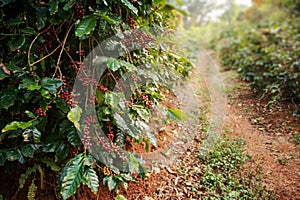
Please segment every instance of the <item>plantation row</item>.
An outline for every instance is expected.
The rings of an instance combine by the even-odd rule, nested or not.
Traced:
[[[220,38],[224,43],[223,47],[219,50],[219,55],[222,63],[226,68],[235,69],[239,72],[243,79],[250,82],[252,87],[261,97],[269,99],[271,104],[277,101],[287,101],[299,103],[300,97],[300,29],[299,5],[296,1],[288,2],[283,1],[272,6],[268,6],[268,2],[260,4],[255,4],[252,8],[248,10],[248,18],[239,22],[237,27],[233,30],[223,32]]]

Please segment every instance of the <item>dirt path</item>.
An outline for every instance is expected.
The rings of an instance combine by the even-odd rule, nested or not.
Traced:
[[[292,141],[293,134],[299,133],[300,128],[299,123],[299,117],[293,117],[291,109],[286,105],[277,105],[273,106],[269,109],[264,108],[268,103],[256,98],[253,93],[249,88],[247,84],[238,80],[235,73],[230,71],[222,73],[229,98],[229,102],[227,108],[227,118],[225,123],[224,130],[227,134],[234,138],[241,138],[245,140],[247,152],[252,156],[253,162],[262,166],[261,171],[264,179],[263,182],[268,189],[274,192],[279,199],[300,199],[300,150]]]

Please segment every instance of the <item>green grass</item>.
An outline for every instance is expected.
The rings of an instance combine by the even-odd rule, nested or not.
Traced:
[[[243,148],[244,144],[243,140],[239,139],[232,141],[223,138],[218,141],[214,148],[210,150],[208,154],[202,161],[201,168],[203,169],[203,173],[201,178],[197,183],[200,187],[201,193],[201,197],[204,199],[264,199],[276,199],[271,196],[269,192],[259,184],[258,180],[260,180],[259,174],[260,172],[259,170],[249,171],[243,170],[246,162],[250,162],[251,158],[249,155],[246,155]]]

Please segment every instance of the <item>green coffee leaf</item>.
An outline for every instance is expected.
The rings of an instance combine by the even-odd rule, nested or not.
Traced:
[[[97,102],[99,105],[103,105],[102,104],[104,101],[104,97],[105,93],[104,92],[100,90],[96,90],[96,94]]]
[[[56,150],[55,158],[55,162],[58,162],[63,160],[68,156],[69,152],[69,148],[67,144],[61,143]]]
[[[68,105],[65,103],[63,99],[59,98],[55,101],[55,103],[57,108],[59,108],[62,112],[66,113],[70,110]]]
[[[24,141],[28,141],[28,138],[31,137],[33,138],[34,142],[35,144],[36,142],[36,144],[40,142],[41,138],[41,132],[34,127],[33,129],[26,129],[22,134],[24,138]]]
[[[24,22],[20,17],[15,17],[17,18],[8,19],[10,20],[6,21],[6,24],[9,26],[13,26],[21,24],[25,23]]]
[[[77,156],[69,160],[67,164],[64,170],[63,175],[60,194],[61,194],[63,199],[65,200],[67,199],[74,194],[75,194],[77,189],[80,185],[84,178],[83,175],[83,163],[84,159],[83,154],[78,154]]]
[[[115,72],[116,71],[122,67],[121,63],[117,60],[119,59],[115,59],[111,58],[109,60],[108,58],[107,64],[108,68]]]
[[[131,69],[136,67],[132,64],[122,60],[113,58],[109,58],[107,61],[107,64],[108,68],[112,70],[112,71],[116,71],[122,67],[125,67],[127,69]]]
[[[151,116],[150,112],[146,109],[142,108],[144,107],[135,106],[136,105],[132,106],[133,111],[134,110],[138,113],[139,117],[140,117],[147,122],[149,122]]]
[[[38,30],[42,29],[45,25],[45,23],[47,20],[47,8],[45,7],[40,7],[39,9],[36,17],[37,21],[37,26]]]
[[[9,131],[7,135],[8,138],[16,138],[20,136],[21,134],[22,136],[22,130],[18,129],[18,130]],[[4,135],[6,135],[5,133]]]
[[[19,163],[24,164],[25,162],[25,161],[24,157],[19,149],[17,151],[18,155],[18,159]]]
[[[19,37],[15,37],[7,43],[9,48],[13,51],[15,51],[17,49],[21,48],[25,43],[26,39],[24,35],[20,35]]]
[[[34,155],[34,151],[35,153],[36,148],[34,144],[26,144],[21,146],[21,150],[22,154],[26,157],[28,157],[32,158]]]
[[[47,77],[43,79],[41,83],[42,87],[46,89],[51,93],[54,94],[56,93],[56,89],[58,89],[61,85],[62,87],[63,83],[62,80],[55,78],[56,79],[47,78]]]
[[[43,146],[42,151],[44,152],[51,153],[55,152],[60,145],[61,143],[60,141],[56,141],[56,142],[47,143],[47,144]]]
[[[32,126],[33,120],[26,122],[19,121],[15,121],[11,122],[5,126],[2,130],[2,132],[10,131],[19,129],[19,128],[23,130],[31,126]]]
[[[33,118],[35,118],[35,114],[27,110],[26,109],[25,113],[28,117]]]
[[[121,19],[120,17],[116,15],[112,16],[109,16],[103,13],[97,13],[102,19],[110,23],[115,25],[120,24],[121,20]]]
[[[71,0],[67,1],[63,8],[63,10],[68,11],[69,11],[73,4],[75,0]]]
[[[173,109],[169,108],[168,111],[168,115],[172,120],[179,121],[187,121],[188,119],[188,115],[183,112],[182,110],[178,109]]]
[[[77,129],[77,130],[81,131],[79,122],[82,111],[82,110],[79,106],[75,106],[77,107],[72,108],[69,112],[67,116],[70,121],[74,123],[74,124]]]
[[[9,63],[5,63],[7,64],[5,65],[8,70],[14,73],[21,72],[23,72],[23,70],[19,67],[17,65],[14,61],[10,61]]]
[[[156,137],[154,133],[150,131],[145,132],[147,133],[147,137],[149,138],[152,145],[157,146],[157,141]]]
[[[139,164],[140,164],[138,159],[135,155],[131,154],[130,153],[129,159],[128,166],[129,164],[128,168],[129,166],[129,170],[131,173],[135,172],[139,172]]]
[[[85,35],[88,35],[95,29],[97,20],[95,19],[98,19],[94,16],[87,16],[85,17],[78,23],[76,27],[75,34],[77,37],[81,37]]]
[[[36,34],[36,32],[34,28],[31,27],[28,27],[21,29],[21,32],[25,34]]]
[[[83,184],[87,185],[91,190],[94,194],[97,194],[99,186],[99,179],[94,169],[90,167],[85,167],[85,171],[83,177],[84,177],[83,182]]]
[[[117,184],[116,180],[112,177],[114,176],[107,176],[103,178],[103,184],[109,188],[109,191],[111,191],[116,188]]]
[[[75,146],[79,146],[81,143],[81,141],[78,135],[76,128],[75,129],[73,125],[67,132],[67,136],[68,140],[69,141],[71,145]]]
[[[106,92],[105,95],[105,103],[113,108],[116,108],[120,101],[120,99],[118,95],[116,93],[112,92]]]
[[[54,15],[58,10],[58,2],[59,4],[58,0],[53,0],[49,2],[50,8],[49,9],[50,15]]]
[[[13,161],[17,160],[19,155],[18,154],[17,150],[10,150],[12,151],[7,151],[6,153],[6,157],[8,161]]]
[[[38,83],[37,81],[34,81],[28,78],[24,78],[26,79],[22,79],[21,83],[19,85],[19,89],[27,89],[32,91],[33,90],[39,90],[41,87]]]
[[[132,12],[136,15],[138,15],[138,9],[135,7],[134,7],[132,3],[131,3],[127,0],[119,0],[120,3],[125,7],[126,7]]]
[[[3,79],[8,77],[10,76],[6,74],[3,69],[0,69],[0,80],[4,80]]]
[[[14,104],[15,100],[17,96],[17,91],[13,89],[6,89],[5,91],[5,89],[0,91],[0,108],[4,108],[7,109]]]

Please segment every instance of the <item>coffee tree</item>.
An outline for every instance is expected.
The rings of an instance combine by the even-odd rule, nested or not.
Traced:
[[[98,130],[93,126],[97,122],[102,130],[100,134],[101,152],[117,152],[124,147],[125,139],[129,138],[136,142],[156,143],[155,133],[151,132],[147,123],[152,117],[151,111],[156,107],[163,98],[161,84],[165,79],[161,74],[169,70],[173,72],[174,78],[187,76],[191,65],[186,59],[171,53],[166,49],[154,44],[156,40],[153,33],[139,32],[138,29],[153,27],[159,31],[158,36],[170,33],[164,30],[175,28],[172,23],[173,11],[175,7],[163,0],[73,0],[69,1],[63,0],[37,1],[25,0],[21,3],[14,0],[1,1],[0,76],[0,117],[0,165],[11,171],[16,163],[26,166],[23,174],[19,178],[19,189],[28,185],[28,199],[34,199],[37,187],[43,189],[44,185],[45,173],[50,171],[58,177],[57,185],[60,198],[65,199],[75,194],[78,187],[82,184],[87,185],[94,194],[98,192],[100,177],[109,190],[117,189],[120,184],[126,188],[126,182],[131,180],[131,172],[136,172],[142,175],[144,171],[139,159],[131,153],[119,155],[118,159],[125,159],[124,173],[116,167],[113,158],[103,164],[90,153],[95,145],[91,141],[97,136]],[[106,57],[104,63],[105,69],[100,77],[93,77],[94,73],[85,68],[85,61],[90,52],[108,38],[115,35],[122,35],[122,41],[118,41],[125,54],[114,58]],[[83,99],[96,107],[97,115],[86,115],[82,124],[78,124],[83,107],[72,95],[73,86],[76,79],[88,91],[91,84],[95,87],[95,98],[91,100],[89,95]],[[138,75],[140,66],[146,66],[147,63],[157,63],[157,67],[150,70],[151,83],[147,82],[139,87],[135,85],[141,81]],[[122,96],[121,90],[123,86],[118,83],[124,74],[129,74],[126,78],[132,80],[132,85],[128,85],[134,92],[128,97]],[[122,100],[127,104],[127,117],[115,117],[114,112],[119,109],[117,104]],[[127,52],[132,43],[139,43],[139,47]],[[131,31],[137,35],[124,34],[125,30]],[[107,47],[115,48],[114,43],[109,43]],[[31,174],[39,174],[39,179],[35,178]],[[174,111],[172,117],[177,116]]]

